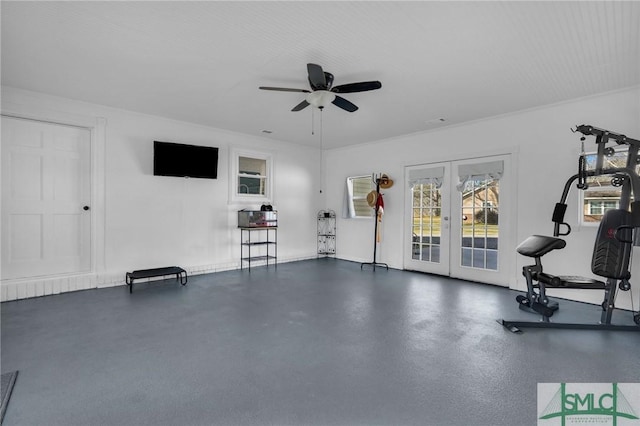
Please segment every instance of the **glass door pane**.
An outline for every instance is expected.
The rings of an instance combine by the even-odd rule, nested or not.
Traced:
[[[462,213],[461,230],[461,266],[491,270],[498,270],[499,216],[499,181],[487,176],[484,180],[471,180],[466,183],[461,194],[462,199],[461,204]]]
[[[439,263],[441,250],[441,228],[442,196],[439,188],[437,188],[435,183],[423,183],[415,185],[412,189],[412,197],[413,201],[412,212],[412,259],[417,260]]]
[[[436,163],[420,166],[412,166],[407,168],[406,181],[407,194],[405,208],[405,233],[404,265],[405,269],[444,275],[448,275],[450,266],[449,258],[450,254],[450,228],[449,224],[450,206],[450,183],[449,173],[450,163]]]

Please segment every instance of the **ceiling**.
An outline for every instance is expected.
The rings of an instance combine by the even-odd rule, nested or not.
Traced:
[[[2,17],[1,25],[2,85],[6,85],[303,145],[331,148],[391,138],[632,86],[640,84],[640,2],[509,2],[289,1],[195,1],[19,2],[0,1]],[[305,98],[303,93],[263,91],[258,86],[275,86],[308,89],[306,63],[316,63],[335,75],[334,85],[380,79],[381,90],[341,95],[361,108],[352,114],[330,105],[322,112],[308,108],[296,113],[290,110]]]

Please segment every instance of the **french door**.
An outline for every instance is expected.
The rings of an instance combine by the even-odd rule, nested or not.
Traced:
[[[495,156],[406,167],[406,212],[404,268],[408,269],[507,286],[509,282],[511,268],[509,263],[513,256],[510,252],[511,193],[510,155]]]
[[[91,197],[90,152],[90,129],[3,116],[2,123],[2,212],[1,216],[2,232],[2,279],[27,278],[60,274],[87,272],[91,267],[91,215],[89,202]]]

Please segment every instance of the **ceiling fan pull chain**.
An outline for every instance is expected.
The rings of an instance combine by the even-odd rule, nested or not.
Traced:
[[[319,175],[320,173],[319,182],[320,189],[319,191],[321,195],[322,193],[323,179],[323,109],[320,109],[320,143],[320,166]]]

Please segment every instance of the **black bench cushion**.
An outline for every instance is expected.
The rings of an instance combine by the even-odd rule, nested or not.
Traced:
[[[138,279],[156,277],[165,275],[169,275],[185,273],[187,272],[183,269],[176,266],[171,267],[155,268],[153,269],[137,270],[126,274],[131,279]]]

